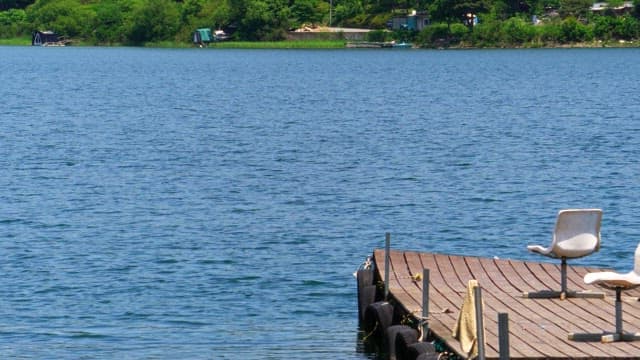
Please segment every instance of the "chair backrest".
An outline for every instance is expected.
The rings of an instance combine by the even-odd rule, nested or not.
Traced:
[[[559,211],[554,232],[552,245],[555,253],[559,256],[564,256],[568,258],[576,258],[585,256],[599,250],[600,244],[600,232],[602,213],[602,209],[567,209]]]
[[[634,266],[633,273],[634,271],[636,275],[640,276],[640,243],[639,243],[635,251],[634,258]]]

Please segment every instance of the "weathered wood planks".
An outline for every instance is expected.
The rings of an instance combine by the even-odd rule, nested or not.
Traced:
[[[422,312],[422,281],[416,278],[425,268],[430,270],[429,327],[436,336],[446,342],[451,349],[458,351],[461,345],[451,334],[464,299],[468,280],[476,279],[482,288],[487,359],[498,359],[498,313],[504,312],[509,314],[510,357],[517,359],[640,359],[640,341],[608,343],[570,341],[566,336],[571,332],[592,332],[611,331],[615,329],[615,292],[584,284],[583,277],[587,272],[597,270],[569,265],[567,283],[570,290],[604,291],[607,295],[604,299],[571,298],[566,300],[554,299],[531,299],[522,297],[522,293],[547,289],[556,290],[560,288],[560,265],[547,262],[527,262],[523,261],[392,250],[390,254],[390,269],[389,286],[390,296],[397,300],[407,312],[418,318]],[[624,330],[630,332],[640,332],[640,289],[624,292],[623,299]],[[378,249],[374,251],[375,264],[379,277],[384,279],[384,249]]]

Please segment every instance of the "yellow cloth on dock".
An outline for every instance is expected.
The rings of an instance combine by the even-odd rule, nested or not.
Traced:
[[[470,359],[477,357],[478,353],[478,343],[476,319],[475,301],[474,288],[478,286],[477,280],[469,280],[467,288],[467,292],[460,312],[453,331],[453,336],[460,341],[462,351]],[[484,335],[484,328],[481,330]]]

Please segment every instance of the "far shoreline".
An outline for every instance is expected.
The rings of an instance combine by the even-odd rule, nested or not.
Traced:
[[[177,49],[200,48],[204,50],[211,49],[313,49],[347,49],[347,40],[283,40],[281,41],[228,41],[211,43],[206,46],[200,47],[192,43],[169,41],[148,43],[136,45],[112,44],[93,44],[82,41],[72,41],[70,47],[106,47],[160,48]],[[444,47],[416,46],[412,49],[429,50],[469,50],[492,49],[586,49],[609,48],[640,48],[640,42],[628,41],[599,41],[558,44],[525,44],[518,46],[500,46],[486,47],[468,46],[463,43]],[[30,37],[0,38],[0,46],[32,46]]]

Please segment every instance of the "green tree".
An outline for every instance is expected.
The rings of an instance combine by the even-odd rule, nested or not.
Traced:
[[[592,39],[593,33],[592,29],[586,26],[573,17],[569,17],[562,21],[561,25],[562,35],[560,40],[566,43],[587,41]]]
[[[234,13],[232,10],[230,2],[226,0],[205,0],[203,7],[199,15],[200,22],[199,24],[203,26],[212,26],[215,28],[222,28],[230,24],[238,19],[233,17]]]
[[[503,23],[502,30],[503,38],[507,44],[514,45],[521,45],[531,41],[535,35],[535,30],[532,25],[528,22],[523,20],[522,18],[512,17]]]
[[[449,26],[454,22],[458,22],[462,21],[466,14],[477,14],[485,12],[488,8],[484,0],[432,0],[429,4],[429,10],[432,20],[446,22]]]
[[[559,0],[559,13],[562,18],[572,17],[579,18],[585,18],[587,15],[592,4],[592,0]]]
[[[450,24],[454,21],[459,20],[454,9],[456,0],[431,0],[428,8],[431,15],[431,20],[437,22],[445,22],[450,28]]]
[[[318,12],[320,0],[294,0],[290,8],[292,17],[298,24],[309,23],[319,23],[322,19],[325,13]]]
[[[343,22],[348,19],[353,18],[360,14],[364,13],[364,8],[359,0],[335,0],[333,3],[335,7],[334,14],[334,23],[339,23]]]
[[[4,36],[9,37],[17,36],[29,33],[26,12],[22,9],[11,9],[0,12],[0,35]]]
[[[592,20],[593,28],[593,32],[595,37],[602,40],[610,40],[613,36],[613,26],[614,26],[613,22],[614,18],[609,16],[597,16]]]
[[[495,0],[490,3],[491,8],[499,19],[504,20],[508,19],[511,17],[521,14],[530,14],[532,10],[533,6],[533,0]]]
[[[12,9],[0,12],[0,26],[6,26],[25,22],[27,18],[24,10],[20,9]]]
[[[179,13],[176,3],[170,0],[140,0],[140,2],[134,5],[129,19],[128,40],[134,44],[138,44],[146,42],[168,40],[175,36],[178,28],[179,20]]]
[[[449,29],[447,25],[442,23],[438,23],[424,28],[417,36],[417,41],[424,46],[433,46],[439,42],[444,42],[449,36]]]
[[[497,19],[495,16],[491,16],[491,15],[483,17],[483,21],[480,22],[474,29],[471,35],[472,43],[475,46],[495,46],[503,42],[502,35],[502,22]]]
[[[127,0],[104,0],[93,5],[95,13],[93,28],[93,41],[96,43],[122,43],[127,42],[125,26],[125,16],[131,9],[131,3]]]
[[[639,21],[635,18],[631,16],[625,15],[625,16],[613,18],[612,25],[612,36],[617,39],[624,40],[630,40],[637,39],[640,35],[640,25]]]
[[[287,1],[283,0],[246,0],[242,1],[234,0],[230,3],[243,3],[239,10],[244,11],[238,14],[239,25],[238,32],[241,38],[248,40],[280,40],[284,38],[284,34],[289,27],[289,22],[290,14]]]
[[[82,4],[77,0],[54,0],[48,1],[38,0],[26,10],[28,21],[36,28],[53,30],[63,35],[74,37],[78,36],[87,37],[90,35],[92,22],[95,17],[95,12],[88,6]]]
[[[11,9],[25,9],[27,6],[32,4],[34,2],[31,0],[0,0],[0,11],[3,11]]]

